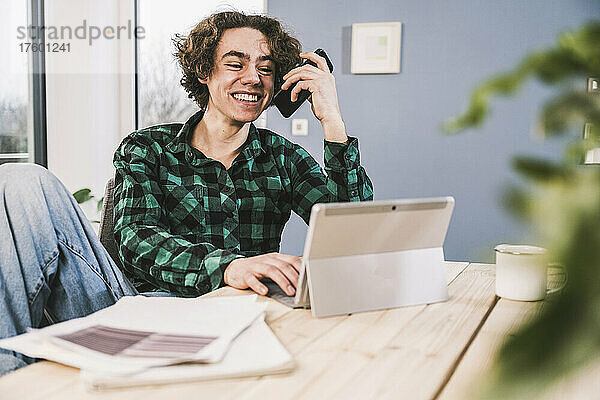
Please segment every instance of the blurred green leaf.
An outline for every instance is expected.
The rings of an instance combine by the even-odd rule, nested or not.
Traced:
[[[548,84],[554,84],[578,78],[582,81],[590,76],[600,76],[600,21],[592,21],[576,31],[563,33],[560,37],[556,48],[534,53],[526,57],[513,71],[492,78],[476,87],[471,96],[468,108],[462,115],[448,119],[443,125],[443,130],[448,133],[455,133],[473,127],[481,125],[489,113],[489,101],[495,95],[510,95],[515,93],[529,77],[535,77]],[[570,122],[569,120],[562,124],[558,123],[556,117],[541,125],[546,127],[548,132],[559,132]]]
[[[575,125],[582,126],[585,122],[600,125],[600,96],[595,95],[582,91],[564,93],[551,100],[545,106],[540,117],[543,132],[550,135],[562,133]]]
[[[86,188],[78,190],[74,193],[73,194],[74,198],[76,199],[77,203],[81,204],[88,201],[94,197],[94,196],[91,195],[91,190],[87,188]]]
[[[563,292],[550,301],[545,301],[543,312],[508,340],[500,351],[488,384],[480,394],[481,398],[510,399],[529,399],[540,395],[541,391],[593,359],[600,358],[600,166],[581,165],[588,151],[600,145],[600,96],[575,89],[582,86],[588,77],[600,77],[600,21],[593,21],[574,31],[561,34],[554,48],[530,54],[511,72],[494,77],[478,85],[472,93],[469,106],[465,113],[446,122],[443,128],[448,132],[456,132],[482,124],[489,112],[489,103],[492,97],[500,95],[504,96],[516,93],[527,79],[534,78],[556,87],[556,95],[544,105],[539,120],[540,129],[548,136],[561,134],[575,129],[581,135],[565,145],[563,158],[559,163],[522,156],[514,159],[513,168],[527,179],[530,185],[522,188],[510,187],[504,194],[503,203],[517,217],[530,223],[551,257],[567,269],[568,283]],[[583,127],[586,122],[592,124],[587,138],[583,138]]]
[[[523,189],[512,186],[506,189],[503,195],[502,203],[506,209],[510,211],[518,220],[522,222],[530,220],[532,198],[530,194]]]
[[[104,200],[104,196],[98,200],[97,209],[97,210],[99,213],[102,209],[103,204]]]
[[[524,176],[538,183],[547,183],[549,182],[568,178],[569,172],[565,166],[553,163],[549,161],[521,156],[519,157],[515,157],[513,161],[513,166],[515,170],[519,172]]]
[[[597,198],[590,198],[592,204],[583,212],[577,212],[569,225],[573,232],[557,239],[558,242],[565,240],[564,244],[550,246],[554,258],[568,269],[568,282],[562,295],[545,302],[543,312],[535,319],[521,329],[517,335],[508,339],[498,355],[495,374],[484,398],[534,398],[535,389],[545,388],[561,377],[595,359],[600,352],[600,342],[597,337],[600,330],[600,292],[598,273],[600,269],[600,231],[598,227],[600,223],[600,203]],[[564,207],[556,208],[556,212],[564,212]]]
[[[89,188],[85,188],[79,190],[74,193],[73,194],[74,197],[79,204],[81,204],[91,200],[95,198],[95,196],[91,194],[91,190]],[[96,206],[97,212],[101,212],[104,199],[104,197],[101,197],[97,202]],[[97,221],[91,221],[94,222],[99,222]]]
[[[514,93],[521,85],[525,75],[522,70],[518,69],[514,72],[496,77],[478,86],[474,91],[471,97],[469,108],[464,114],[456,118],[451,118],[444,123],[443,128],[447,133],[455,133],[464,129],[481,125],[487,116],[489,112],[488,104],[490,97],[494,94],[508,95]]]

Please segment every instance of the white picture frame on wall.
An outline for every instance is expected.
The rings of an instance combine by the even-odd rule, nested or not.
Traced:
[[[402,23],[398,22],[384,22],[380,23],[358,23],[352,24],[351,70],[351,74],[387,74],[400,72],[401,42]]]

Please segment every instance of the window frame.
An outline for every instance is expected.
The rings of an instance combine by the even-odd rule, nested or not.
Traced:
[[[37,164],[47,167],[47,147],[46,102],[45,57],[44,51],[32,51],[28,53],[28,68],[27,81],[28,88],[27,112],[28,130],[31,129],[31,137],[27,131],[28,149],[26,153],[4,153],[0,150],[0,160],[14,160],[19,162],[23,160],[32,161]],[[29,0],[27,4],[27,21],[28,25],[37,26],[44,26],[44,0]],[[45,39],[43,36],[31,41],[44,50]]]
[[[133,92],[134,102],[134,128],[136,131],[140,129],[139,126],[139,62],[139,39],[134,35],[133,58],[134,65],[133,80],[133,86],[134,94]],[[134,6],[133,14],[135,29],[139,28],[139,0],[133,0]]]
[[[48,164],[47,145],[47,126],[46,103],[46,84],[45,53],[43,50],[38,52],[31,52],[31,72],[30,76],[31,82],[31,98],[33,125],[33,156],[34,163],[41,165],[47,168]],[[44,0],[30,0],[30,9],[31,11],[29,16],[30,24],[34,26],[44,26],[45,22],[44,13]],[[45,48],[45,35],[41,35],[35,40],[39,48]]]

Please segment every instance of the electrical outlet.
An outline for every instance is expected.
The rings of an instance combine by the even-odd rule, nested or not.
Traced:
[[[600,93],[600,79],[598,78],[594,78],[590,77],[589,79],[588,77],[588,83],[587,88],[588,92],[596,93],[596,94]]]
[[[293,119],[292,122],[292,135],[295,136],[308,136],[308,120],[306,119]]]
[[[585,157],[584,164],[600,164],[600,147],[597,147],[588,151]],[[591,93],[600,94],[600,86],[599,88],[600,79],[598,78],[589,77],[587,83],[587,91]],[[584,128],[584,139],[588,139],[592,133],[592,123],[585,123]],[[598,138],[596,130],[594,127],[594,137]]]
[[[596,149],[589,150],[586,154],[584,164],[600,164],[600,148],[594,148]]]

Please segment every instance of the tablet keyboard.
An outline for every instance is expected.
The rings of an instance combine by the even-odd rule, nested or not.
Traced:
[[[268,292],[266,296],[278,301],[290,307],[294,307],[295,296],[289,296],[273,281],[269,280],[267,281],[263,281],[263,284],[268,287]]]

